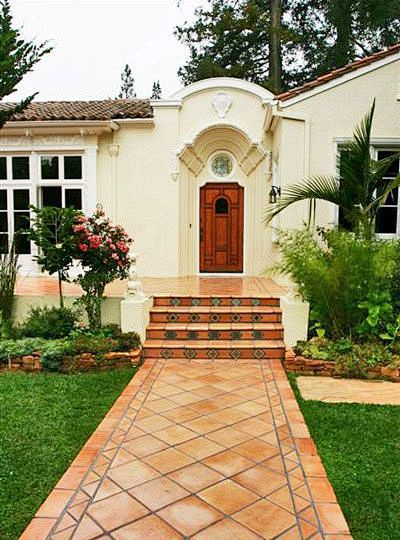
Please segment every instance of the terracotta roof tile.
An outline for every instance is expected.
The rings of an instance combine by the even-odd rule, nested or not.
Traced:
[[[153,111],[148,100],[132,99],[108,99],[110,100],[90,101],[59,101],[33,102],[21,113],[14,115],[10,121],[45,121],[52,120],[56,121],[69,120],[92,120],[96,121],[140,118],[141,119],[153,117]],[[14,105],[11,103],[0,103],[0,109],[8,108]]]
[[[400,43],[399,43],[384,50],[363,58],[340,68],[337,68],[308,82],[301,86],[277,95],[276,98],[281,101],[285,101],[316,87],[322,85],[343,75],[356,70],[360,68],[373,63],[386,57],[400,52]]]

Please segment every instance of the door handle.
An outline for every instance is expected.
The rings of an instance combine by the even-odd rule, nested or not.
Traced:
[[[204,241],[203,240],[204,235],[202,226],[200,229],[200,242]]]

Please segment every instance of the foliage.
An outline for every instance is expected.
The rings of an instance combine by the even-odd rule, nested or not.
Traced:
[[[367,240],[345,231],[333,230],[319,230],[317,235],[307,229],[280,234],[280,247],[283,261],[278,265],[278,269],[289,276],[296,285],[304,300],[310,303],[313,317],[326,332],[327,337],[338,338],[356,335],[365,319],[365,302],[371,299],[372,292],[379,298],[390,293],[394,273],[396,269],[397,246],[395,241]]]
[[[133,241],[119,224],[114,226],[99,206],[94,214],[88,218],[81,216],[77,218],[73,228],[75,247],[74,257],[80,261],[81,272],[74,281],[82,287],[84,294],[79,300],[87,311],[90,329],[95,330],[101,326],[101,304],[106,285],[117,279],[127,278],[130,265],[129,248]]]
[[[20,536],[40,506],[77,454],[82,446],[95,429],[135,372],[131,367],[123,369],[63,375],[59,374],[44,373],[31,375],[23,373],[4,373],[0,375],[0,428],[1,436],[0,455],[1,469],[0,510],[1,540],[15,540]]]
[[[270,222],[276,215],[296,202],[307,200],[312,201],[321,200],[338,205],[343,214],[345,221],[353,231],[368,238],[372,236],[374,231],[376,218],[380,207],[384,204],[389,193],[400,185],[400,173],[393,179],[387,177],[388,171],[393,164],[399,160],[400,154],[396,153],[389,157],[378,161],[371,158],[371,131],[375,107],[375,101],[371,109],[354,131],[353,138],[347,141],[342,147],[338,161],[339,178],[327,175],[316,175],[300,183],[289,186],[282,191],[282,197],[275,203],[269,205],[267,209],[266,221]]]
[[[136,93],[134,89],[134,78],[132,74],[132,70],[128,64],[126,64],[121,74],[121,87],[118,96],[119,99],[129,99],[136,98]]]
[[[162,92],[160,82],[158,79],[157,81],[153,82],[152,89],[152,93],[150,99],[157,99],[157,100],[162,98]]]
[[[400,457],[400,408],[396,406],[371,405],[338,403],[324,403],[319,401],[305,400],[301,397],[296,385],[296,378],[289,374],[299,404],[335,492],[351,531],[354,540],[392,540],[400,538],[400,522],[399,518],[400,498],[400,479],[398,473],[398,464]]]
[[[9,0],[0,0],[0,100],[12,94],[25,75],[32,70],[36,63],[40,61],[42,57],[53,49],[46,42],[35,46],[34,42],[24,40],[19,29],[13,27],[13,22]],[[0,128],[14,115],[23,111],[32,101],[37,94],[33,94],[17,103],[12,103],[2,104],[0,108]]]
[[[14,292],[17,275],[19,267],[18,262],[18,256],[15,251],[15,245],[13,241],[8,254],[0,254],[0,323],[4,323],[11,319],[14,300]]]
[[[74,330],[78,320],[79,315],[77,311],[70,308],[44,307],[39,308],[32,308],[20,330],[23,335],[29,337],[40,337],[48,339],[54,339],[66,337]]]
[[[0,340],[0,363],[7,363],[10,359],[22,356],[30,355],[34,353],[42,350],[46,343],[45,339],[39,338],[26,338],[17,340],[13,339],[5,340]]]
[[[368,377],[368,369],[374,368],[378,366],[400,366],[400,356],[393,351],[389,350],[384,342],[355,342],[347,338],[334,341],[321,338],[313,338],[306,342],[299,342],[294,349],[295,353],[306,358],[335,362],[336,366],[336,371],[342,375],[342,376],[364,378]]]
[[[74,223],[81,212],[72,208],[64,208],[48,207],[38,208],[32,207],[33,215],[29,232],[29,237],[35,242],[39,249],[39,254],[34,256],[42,270],[47,272],[51,275],[57,273],[59,288],[60,307],[64,306],[62,291],[62,281],[68,281],[68,272],[73,263],[73,258],[75,251],[73,228]]]
[[[374,293],[370,293],[365,301],[361,302],[357,307],[363,310],[366,310],[366,315],[363,321],[357,326],[357,334],[361,337],[371,339],[379,337],[386,327],[393,319],[393,307],[391,301],[391,296],[389,292],[384,292],[380,294]]]
[[[176,28],[175,36],[189,48],[189,60],[178,72],[185,85],[208,77],[225,76],[242,78],[269,87],[274,91],[285,90],[338,67],[382,49],[397,42],[400,29],[400,12],[398,0],[282,0],[208,0],[205,6],[196,9],[194,20]],[[276,62],[284,67],[279,85],[275,80]],[[277,7],[279,19],[277,23],[273,14]],[[278,38],[278,43],[274,42],[274,38]]]

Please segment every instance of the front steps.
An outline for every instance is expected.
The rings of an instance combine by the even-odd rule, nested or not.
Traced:
[[[154,359],[162,358],[169,359],[233,359],[247,359],[283,358],[285,351],[283,339],[282,313],[279,304],[279,298],[273,297],[187,296],[159,296],[154,298],[154,306],[150,312],[150,323],[147,329],[143,353],[145,358]]]

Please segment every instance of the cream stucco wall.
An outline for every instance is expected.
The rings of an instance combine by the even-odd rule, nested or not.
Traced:
[[[118,223],[122,223],[135,240],[135,248],[140,255],[138,266],[140,275],[155,276],[175,276],[199,273],[198,196],[200,186],[214,180],[208,167],[210,155],[218,151],[229,151],[238,165],[230,181],[238,182],[245,187],[245,273],[258,274],[263,271],[268,251],[268,236],[262,223],[265,199],[268,188],[269,149],[272,139],[263,130],[266,102],[273,98],[267,91],[249,83],[222,79],[205,86],[196,84],[182,95],[167,101],[153,102],[154,123],[120,122],[118,130],[98,138],[98,200]],[[213,98],[223,90],[230,102],[229,109],[222,115],[213,105]]]
[[[338,140],[352,136],[353,130],[370,108],[375,97],[376,107],[372,135],[374,142],[388,142],[400,144],[400,109],[399,92],[400,60],[395,57],[389,59],[389,64],[372,66],[377,68],[365,73],[361,69],[353,73],[354,77],[333,87],[327,85],[318,93],[300,101],[292,104],[283,102],[277,109],[276,127],[274,137],[279,139],[279,154],[282,185],[296,183],[309,174],[334,174],[336,167],[336,145]],[[295,205],[281,215],[281,223],[284,227],[295,228],[308,216],[308,203]],[[336,211],[332,204],[317,202],[316,223],[327,227],[336,221]]]

